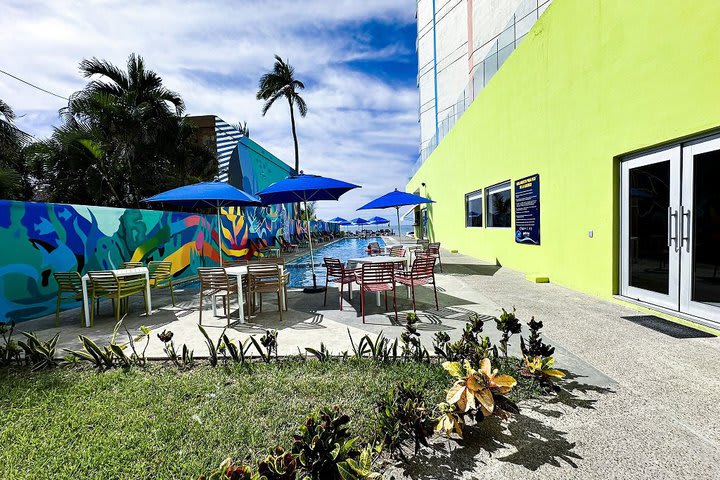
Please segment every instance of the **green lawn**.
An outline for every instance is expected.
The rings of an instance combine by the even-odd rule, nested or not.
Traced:
[[[353,433],[367,440],[373,438],[376,400],[392,386],[401,381],[424,389],[430,406],[442,400],[452,380],[438,364],[378,363],[368,360],[333,361],[326,363],[286,359],[268,364],[200,366],[185,372],[155,364],[145,369],[135,368],[127,372],[118,369],[102,373],[87,369],[63,368],[33,374],[26,370],[0,369],[0,479],[106,479],[117,478],[148,479],[194,479],[216,466],[229,455],[238,460],[248,460],[264,454],[268,448],[279,444],[290,448],[292,435],[307,413],[323,405],[339,405],[351,416]],[[518,378],[519,383],[511,397],[516,400],[538,395],[539,389],[526,379]],[[516,360],[497,362],[502,371],[515,374],[510,367]]]
[[[408,363],[378,364],[368,360],[324,363],[286,360],[269,364],[237,365],[216,368],[198,367],[188,372],[157,366],[125,372],[118,370],[101,373],[93,371],[63,368],[48,372],[33,373],[0,369],[0,475],[3,479],[76,478],[144,478],[148,479],[193,478],[217,465],[225,458],[247,459],[277,444],[290,446],[292,434],[308,412],[319,406],[339,404],[351,417],[353,432],[369,439],[372,435],[375,399],[400,380],[426,388],[430,402],[440,401],[449,379],[440,366]]]

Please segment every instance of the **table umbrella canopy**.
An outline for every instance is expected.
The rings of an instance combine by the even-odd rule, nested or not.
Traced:
[[[211,182],[202,182],[175,188],[145,199],[145,202],[167,203],[194,209],[207,208],[215,208],[217,217],[219,261],[221,267],[223,263],[222,254],[222,232],[220,218],[220,208],[225,207],[259,206],[263,204],[259,198],[224,182],[215,181]]]
[[[368,223],[368,220],[366,220],[360,217],[358,217],[351,220],[349,221],[354,225],[364,225]]]
[[[375,225],[388,224],[391,222],[390,221],[382,217],[376,216],[374,217],[373,217],[368,220],[368,224]]]
[[[318,291],[316,280],[314,257],[312,245],[312,236],[310,230],[310,223],[308,215],[307,202],[322,200],[338,200],[341,195],[360,186],[331,178],[301,173],[297,175],[290,176],[273,184],[257,193],[264,205],[283,203],[304,202],[308,232],[308,240],[310,251],[313,285],[312,289],[305,289],[306,292],[314,292]]]
[[[398,234],[402,242],[399,209],[401,206],[422,204],[427,203],[434,203],[434,201],[424,197],[406,192],[402,192],[395,189],[395,190],[384,195],[376,199],[357,209],[358,210],[378,209],[391,208],[396,208],[398,229]]]
[[[338,200],[340,196],[350,190],[361,187],[357,185],[326,177],[301,173],[300,175],[292,176],[277,182],[257,193],[265,205],[282,203],[307,202],[321,200]]]
[[[334,217],[334,218],[327,221],[330,223],[335,223],[344,224],[349,223],[347,220],[341,217]]]
[[[213,182],[203,182],[175,188],[145,199],[146,202],[163,202],[190,208],[214,208],[236,206],[258,206],[262,205],[261,199],[224,182],[215,181]]]

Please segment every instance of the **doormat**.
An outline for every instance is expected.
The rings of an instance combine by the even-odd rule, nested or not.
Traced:
[[[715,335],[680,324],[669,321],[653,315],[641,315],[637,316],[629,316],[621,317],[634,323],[678,339],[687,338],[701,338],[714,337]]]

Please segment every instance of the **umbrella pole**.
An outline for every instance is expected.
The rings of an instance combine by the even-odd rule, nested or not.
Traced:
[[[316,277],[314,259],[313,247],[312,242],[312,237],[311,233],[309,215],[307,205],[307,201],[304,202],[305,209],[306,219],[311,260],[311,264],[313,283],[313,288],[305,288],[303,291],[306,293],[315,293],[323,291],[324,287],[317,288]]]
[[[218,236],[218,243],[219,259],[219,263],[221,267],[223,266],[222,247],[222,230],[221,223],[220,208],[222,207],[217,207],[217,214]]]
[[[402,239],[401,228],[399,210],[399,206],[396,206],[397,222],[398,226],[398,230],[399,242],[402,243]]]

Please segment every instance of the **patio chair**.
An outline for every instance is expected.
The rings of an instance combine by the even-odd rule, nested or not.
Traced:
[[[389,256],[403,259],[402,261],[395,264],[397,270],[402,270],[405,266],[405,260],[406,252],[404,247],[396,245],[391,247],[389,252]]]
[[[172,305],[175,306],[173,281],[172,280],[172,262],[168,261],[152,261],[148,263],[150,287],[152,289],[162,289],[167,288],[169,289]]]
[[[231,295],[235,294],[238,298],[239,303],[244,299],[239,298],[237,282],[230,280],[224,268],[220,267],[202,267],[197,269],[199,280],[200,278],[200,309],[199,324],[202,325],[203,300],[204,296],[223,297],[223,306],[228,325],[230,325],[229,308]]]
[[[76,271],[70,272],[54,272],[53,275],[58,285],[58,291],[56,309],[56,314],[55,325],[59,327],[60,323],[59,319],[61,303],[65,301],[81,302],[81,325],[83,324],[85,308],[85,302],[83,302],[82,285],[81,275]]]
[[[224,261],[224,266],[227,267],[241,266],[245,266],[248,264],[248,260],[244,259],[235,259],[228,261]]]
[[[142,262],[138,262],[128,261],[120,264],[119,269],[127,269],[134,268],[145,267],[145,264]]]
[[[443,269],[442,268],[442,264],[440,256],[440,242],[436,242],[434,243],[429,243],[427,248],[426,251],[430,254],[437,258],[441,273],[442,273]]]
[[[138,275],[119,277],[112,271],[96,271],[88,273],[91,283],[89,294],[91,306],[96,299],[107,298],[112,300],[115,314],[115,319],[116,323],[120,321],[121,310],[126,312],[129,308],[129,297],[141,293],[144,299],[146,315],[150,315],[147,306],[147,302],[146,279],[144,275]],[[95,309],[91,308],[90,317],[90,322],[91,328],[94,324],[94,315]]]
[[[324,296],[324,305],[326,305],[327,299],[327,285],[331,282],[340,284],[339,297],[340,310],[342,311],[343,308],[342,303],[344,287],[345,284],[349,284],[348,289],[350,297],[352,299],[352,283],[356,281],[355,271],[347,269],[338,258],[325,257],[324,260],[324,265],[326,268],[326,286]]]
[[[397,321],[396,283],[394,273],[394,264],[390,262],[384,262],[382,263],[369,263],[363,264],[361,270],[356,273],[356,281],[360,288],[361,304],[361,308],[363,323],[365,323],[365,293],[370,292],[374,293],[385,292],[385,308],[387,311],[387,291],[393,291],[393,303],[395,314],[395,320]]]
[[[285,258],[281,257],[263,257],[255,259],[254,263],[259,264],[266,264],[283,265],[283,284],[284,298],[287,299],[287,290],[290,279],[290,271],[285,267],[286,263]],[[287,312],[287,302],[285,302],[285,309]]]
[[[255,311],[256,295],[259,295],[259,311],[262,312],[262,299],[264,293],[276,293],[277,297],[280,320],[282,321],[282,297],[285,283],[277,264],[269,263],[253,263],[248,265],[248,301],[251,313]]]
[[[429,241],[425,239],[418,239],[416,242],[417,245],[421,245],[423,251],[427,250],[429,243]]]
[[[415,295],[415,286],[432,285],[435,297],[436,309],[439,310],[436,284],[434,274],[434,270],[436,259],[433,255],[420,253],[414,261],[410,270],[405,272],[396,273],[396,281],[400,284],[405,285],[412,293],[412,303],[413,311],[416,312]]]
[[[378,242],[369,242],[366,250],[368,254],[368,255],[372,256],[381,254],[381,249]]]

